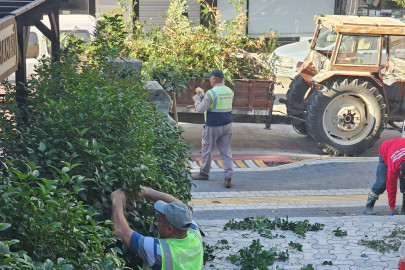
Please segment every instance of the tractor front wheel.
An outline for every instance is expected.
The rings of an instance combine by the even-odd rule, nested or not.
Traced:
[[[289,88],[286,95],[288,101],[291,101],[300,104],[304,104],[306,96],[306,95],[310,90],[311,89],[304,79],[302,77],[299,73],[298,76],[297,74],[291,83],[290,82]],[[292,125],[297,133],[304,135],[308,135],[307,128],[306,130],[305,122],[292,118],[291,123],[292,121]],[[287,106],[287,112],[290,116],[291,112],[290,109]]]

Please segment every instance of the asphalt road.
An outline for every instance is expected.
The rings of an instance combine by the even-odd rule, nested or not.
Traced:
[[[264,129],[264,124],[233,123],[233,128],[232,151],[234,155],[282,155],[301,156],[309,158],[313,158],[325,155],[320,149],[316,147],[312,140],[295,132],[291,125],[272,125],[271,130]],[[184,139],[188,142],[192,144],[191,151],[194,156],[199,156],[201,147],[201,136],[203,128],[203,124],[197,124],[179,123],[184,130]],[[402,133],[392,130],[385,130],[375,145],[359,156],[366,157],[378,157],[378,149],[382,142],[388,139],[400,137]],[[213,155],[218,155],[219,153],[216,147]]]

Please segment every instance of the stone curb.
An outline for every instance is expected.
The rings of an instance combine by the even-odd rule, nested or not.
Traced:
[[[248,172],[251,171],[274,171],[286,169],[296,168],[304,166],[313,165],[332,163],[357,162],[378,162],[378,157],[332,157],[326,156],[328,157],[323,157],[306,160],[296,162],[282,165],[274,167],[260,168],[235,168],[234,171]],[[218,169],[211,169],[211,172],[223,172],[222,168]],[[198,172],[200,169],[191,169],[190,172]]]
[[[337,221],[356,223],[356,222],[367,223],[371,224],[373,227],[375,222],[386,223],[392,224],[397,223],[400,225],[405,225],[405,215],[387,216],[370,216],[364,215],[362,216],[344,216],[322,217],[289,217],[288,219],[292,221],[296,221],[309,220],[310,223],[315,223],[315,222],[327,224],[331,224]],[[197,220],[199,225],[204,229],[207,230],[206,226],[207,227],[211,227],[220,228],[226,224],[229,220]],[[235,218],[235,220],[244,220],[239,218]],[[282,219],[286,217],[280,217]]]

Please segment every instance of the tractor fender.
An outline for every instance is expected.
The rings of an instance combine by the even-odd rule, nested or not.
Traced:
[[[371,79],[372,80],[381,88],[382,92],[385,102],[385,104],[389,104],[388,101],[385,88],[382,81],[377,78],[372,74],[368,72],[358,72],[338,71],[329,71],[325,72],[319,73],[312,77],[311,81],[313,85],[323,85],[325,81],[333,77],[338,76],[359,77],[366,77]],[[390,110],[389,106],[387,106],[387,114],[389,114],[389,110]]]

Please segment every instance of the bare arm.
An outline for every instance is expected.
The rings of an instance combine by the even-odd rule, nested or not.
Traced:
[[[130,228],[124,214],[124,207],[126,200],[125,193],[122,191],[115,191],[111,194],[112,206],[112,216],[111,218],[113,223],[112,228],[115,232],[114,235],[121,238],[124,244],[130,249],[130,242],[132,235],[134,231]]]
[[[143,187],[142,186],[141,197],[151,200],[155,202],[159,200],[161,200],[167,203],[178,202],[178,203],[182,203],[182,202],[171,195],[161,192],[155,190],[151,188]]]

